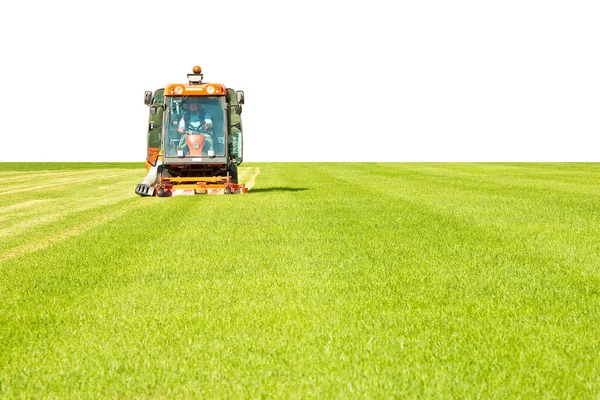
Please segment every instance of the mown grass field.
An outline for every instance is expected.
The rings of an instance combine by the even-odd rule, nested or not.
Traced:
[[[258,166],[261,172],[248,195],[162,198],[139,198],[133,188],[146,175],[142,164],[0,164],[0,398],[524,398],[600,398],[600,163],[461,164],[457,163],[355,164],[263,163],[243,165],[246,180]]]

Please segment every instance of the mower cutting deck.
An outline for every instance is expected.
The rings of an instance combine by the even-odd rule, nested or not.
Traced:
[[[249,192],[244,184],[231,183],[230,177],[203,177],[199,178],[187,177],[185,178],[160,178],[160,182],[154,186],[140,184],[136,186],[136,193],[143,196],[148,196],[169,197],[185,195],[214,194],[243,194]]]

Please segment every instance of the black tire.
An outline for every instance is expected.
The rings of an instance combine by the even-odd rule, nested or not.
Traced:
[[[231,163],[233,164],[230,164],[228,169],[231,183],[239,184],[238,183],[238,169],[236,164],[235,163]]]
[[[165,191],[163,187],[161,187],[159,188],[157,193],[158,197],[164,197],[165,195]]]
[[[165,168],[165,167],[161,165],[162,169],[159,170],[160,175],[164,178],[170,178],[174,176],[170,173],[170,172],[168,168]]]

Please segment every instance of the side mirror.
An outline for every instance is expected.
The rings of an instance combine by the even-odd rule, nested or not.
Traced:
[[[151,91],[145,91],[144,96],[144,104],[149,106],[151,104],[153,96]]]
[[[244,92],[242,91],[237,91],[236,94],[237,99],[237,103],[241,105],[242,104],[244,104]]]

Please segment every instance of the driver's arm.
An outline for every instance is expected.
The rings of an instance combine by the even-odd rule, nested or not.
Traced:
[[[207,112],[205,115],[205,129],[211,129],[213,127],[213,123],[211,118],[209,114]]]
[[[178,132],[180,133],[184,133],[185,127],[185,121],[183,117],[182,117],[178,125]]]

